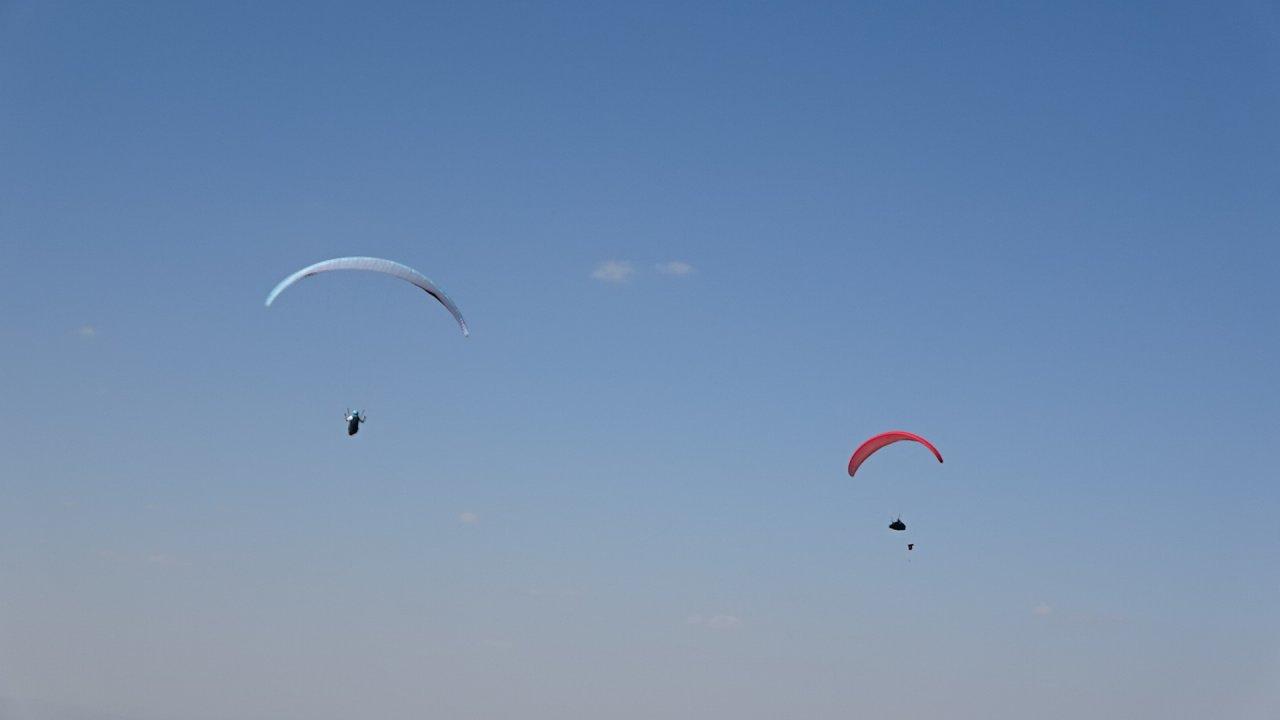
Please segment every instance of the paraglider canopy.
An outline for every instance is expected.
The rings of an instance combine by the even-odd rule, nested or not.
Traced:
[[[906,525],[899,518],[889,524],[889,529],[896,531],[906,531]]]
[[[469,336],[469,329],[460,311],[448,296],[428,278],[408,266],[389,260],[370,257],[345,257],[323,261],[301,269],[283,280],[272,290],[265,301],[265,305],[269,307],[280,293],[301,279],[325,272],[341,270],[358,270],[382,273],[404,280],[418,287],[432,296],[448,310],[457,322],[465,336]]]
[[[918,435],[906,431],[894,430],[876,435],[866,441],[856,449],[849,461],[848,468],[848,475],[854,476],[861,464],[873,454],[885,446],[902,441],[912,441],[922,444],[930,450],[941,464],[943,459],[939,451],[926,439]]]

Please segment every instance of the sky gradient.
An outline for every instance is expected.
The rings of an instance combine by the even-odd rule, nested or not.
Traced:
[[[1273,451],[1279,426],[1280,14],[1272,3],[638,3],[9,3],[0,1],[0,384],[8,418],[0,444],[0,704],[2,720],[450,718],[997,718],[1275,718],[1280,706],[1280,496]],[[302,266],[340,254],[391,257],[426,273],[457,301],[473,331],[465,340],[446,312],[408,284],[357,273],[308,279],[263,308],[273,284]],[[905,443],[883,450],[850,481],[843,468],[854,447],[873,432],[901,427],[931,438],[947,463]],[[343,409],[370,415],[358,438],[344,437]],[[901,512],[917,551],[884,526]]]

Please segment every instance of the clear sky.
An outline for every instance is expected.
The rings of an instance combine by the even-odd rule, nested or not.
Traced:
[[[1280,11],[1269,2],[785,3],[82,3],[0,2],[0,471],[0,716],[5,720],[661,718],[1275,718],[1280,708],[1280,497],[1275,460],[1280,380]],[[407,284],[361,273],[310,279],[263,308],[274,282],[320,258],[365,254],[394,258],[425,272],[455,298],[474,330],[465,340],[443,310]],[[850,481],[843,466],[858,441],[897,426],[931,437],[947,463],[907,444],[887,448]],[[343,434],[347,406],[370,415],[358,438]],[[910,538],[885,528],[900,511]]]

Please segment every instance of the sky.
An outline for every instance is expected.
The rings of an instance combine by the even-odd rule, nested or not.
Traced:
[[[0,1],[0,399],[0,716],[3,720],[669,718],[1276,718],[1280,703],[1280,501],[1273,447],[1279,426],[1280,11],[1269,2],[788,3],[52,2]],[[263,308],[272,285],[302,266],[342,254],[392,257],[429,275],[459,304],[473,331],[464,339],[444,310],[408,284],[357,272],[308,279]],[[886,448],[850,480],[844,464],[863,438],[894,427],[930,437],[947,462],[905,443]],[[369,415],[357,438],[345,437],[347,407]]]

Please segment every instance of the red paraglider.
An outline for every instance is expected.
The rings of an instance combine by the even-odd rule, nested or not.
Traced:
[[[941,464],[943,459],[939,451],[929,441],[922,437],[909,432],[899,430],[886,432],[873,436],[856,449],[849,461],[848,468],[848,473],[852,477],[864,461],[877,451],[886,446],[901,441],[912,441],[920,443],[929,449]]]

